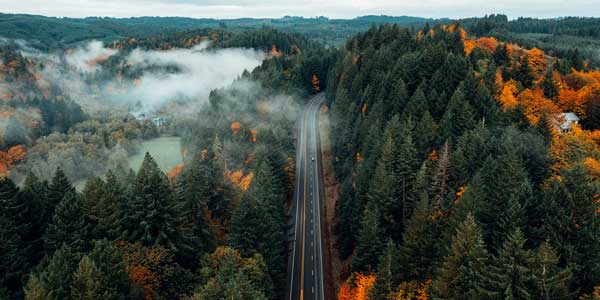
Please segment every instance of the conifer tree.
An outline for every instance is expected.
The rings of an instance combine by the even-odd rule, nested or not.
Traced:
[[[449,253],[444,262],[439,269],[435,278],[432,284],[432,299],[450,299],[454,300],[465,299],[479,299],[483,290],[484,280],[484,272],[487,260],[487,252],[479,228],[475,222],[473,216],[469,214],[466,219],[457,229],[450,246]]]
[[[476,187],[468,187],[464,198],[473,198],[471,202],[475,205],[477,218],[482,222],[485,240],[498,248],[507,237],[507,235],[517,227],[523,231],[527,221],[526,208],[529,204],[532,191],[532,187],[522,161],[513,150],[503,154],[497,159],[488,158],[480,173],[481,181],[473,183],[480,185]]]
[[[401,272],[399,262],[399,255],[398,250],[394,242],[390,239],[387,243],[385,250],[379,259],[379,263],[376,270],[376,279],[371,294],[371,299],[387,299],[394,290],[399,281]]]
[[[434,213],[426,193],[424,192],[421,197],[412,216],[407,223],[406,230],[403,236],[403,242],[400,248],[400,259],[402,270],[403,280],[406,281],[416,280],[420,282],[432,278],[435,270],[436,262],[439,258],[439,251],[437,243],[439,243],[439,236],[434,217]]]
[[[73,276],[73,274],[77,268],[80,258],[80,254],[75,252],[68,246],[64,245],[54,252],[47,266],[41,274],[42,287],[46,290],[46,300],[59,300],[70,299],[71,293],[71,283]]]
[[[559,258],[558,256],[548,241],[544,241],[539,247],[531,265],[535,283],[535,294],[531,296],[536,299],[547,300],[555,299],[559,300],[572,298],[572,293],[570,293],[569,288],[572,278],[572,272],[568,269],[564,269],[559,266]]]
[[[49,224],[51,223],[54,207],[50,208],[47,204],[47,196],[48,186],[46,181],[40,181],[33,173],[29,173],[25,179],[20,196],[27,205],[30,217],[31,227],[28,235],[24,240],[28,245],[29,250],[28,257],[28,261],[32,266],[37,264],[45,254],[43,237]]]
[[[71,248],[74,252],[82,252],[88,250],[90,246],[91,231],[91,227],[84,213],[81,198],[74,192],[68,192],[59,203],[56,207],[52,221],[48,228],[44,237],[46,248],[50,250],[55,250],[59,248],[64,244]]]
[[[166,177],[159,168],[154,159],[147,152],[144,160],[136,176],[134,185],[130,195],[123,222],[125,239],[133,242],[138,241],[147,246],[160,245],[164,246],[175,253],[185,252],[189,251],[191,235],[185,224],[185,219],[182,210],[174,196],[171,186]]]
[[[122,259],[123,252],[118,248],[114,246],[107,240],[94,241],[93,250],[88,254],[89,258],[93,261],[98,270],[98,275],[96,279],[100,283],[103,288],[103,299],[123,299],[129,293],[129,279],[124,267]]]
[[[31,274],[24,288],[24,296],[25,300],[47,300],[46,296],[47,292],[43,286],[43,284],[39,276],[35,274]]]
[[[559,89],[558,84],[554,78],[553,69],[552,67],[549,67],[546,72],[540,84],[544,92],[544,96],[549,99],[556,99],[559,93]]]
[[[7,289],[7,292],[14,294],[19,293],[22,287],[21,283],[26,271],[29,269],[27,259],[24,254],[23,249],[24,248],[22,239],[13,221],[0,215],[0,286]]]
[[[71,287],[71,300],[86,300],[107,299],[104,293],[104,288],[98,279],[101,275],[93,260],[91,260],[88,256],[84,256],[79,263],[76,271],[74,272]]]
[[[516,227],[509,235],[507,239],[499,250],[497,256],[494,257],[486,273],[487,282],[485,290],[485,294],[491,298],[523,300],[526,299],[535,299],[534,292],[531,288],[534,282],[534,277],[530,265],[532,259],[532,255],[530,251],[524,249],[525,239],[521,230]]]
[[[435,129],[436,125],[429,111],[426,111],[416,125],[414,135],[416,137],[414,141],[416,150],[417,150],[418,158],[422,159],[430,152],[433,146],[435,139]]]
[[[67,194],[75,192],[75,188],[74,188],[69,180],[66,176],[62,169],[58,168],[55,173],[54,177],[52,179],[51,183],[48,188],[47,199],[46,203],[47,207],[46,209],[49,211],[51,216],[52,216],[55,208]]]
[[[253,181],[247,193],[242,200],[232,218],[231,225],[230,245],[240,250],[243,256],[250,256],[259,253],[263,255],[278,294],[285,281],[285,224],[284,197],[274,178],[272,162],[266,156],[259,157],[255,168]]]
[[[369,203],[362,218],[357,240],[356,253],[352,261],[352,268],[356,271],[366,271],[370,269],[374,269],[378,264],[378,260],[384,248],[385,233],[380,224],[380,219],[378,207],[373,203]]]
[[[451,142],[455,141],[466,131],[473,128],[475,124],[473,117],[473,109],[465,97],[465,95],[461,88],[458,88],[454,93],[439,124],[438,133],[438,145],[448,140]]]

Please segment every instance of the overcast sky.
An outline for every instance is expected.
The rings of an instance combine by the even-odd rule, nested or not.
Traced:
[[[51,16],[63,16],[74,17],[97,16],[127,17],[136,16],[181,16],[197,18],[217,18],[264,17],[277,18],[287,15],[311,17],[318,16],[326,16],[332,18],[351,18],[367,14],[404,15],[430,17],[443,17],[458,18],[476,16],[492,13],[505,13],[512,19],[521,16],[544,17],[573,16],[600,16],[600,6],[597,0],[0,0],[0,12],[37,14]]]

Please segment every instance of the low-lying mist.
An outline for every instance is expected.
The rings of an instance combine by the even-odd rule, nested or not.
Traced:
[[[88,111],[94,111],[98,105],[107,106],[124,107],[137,116],[148,115],[174,101],[190,105],[178,112],[196,112],[197,108],[207,101],[211,90],[228,86],[246,70],[251,71],[264,60],[265,54],[257,50],[236,48],[216,49],[210,48],[207,41],[189,49],[153,50],[136,49],[130,52],[109,48],[98,41],[92,41],[87,44],[66,52],[64,56],[35,53],[27,53],[49,61],[41,74],[42,79],[58,86],[72,99],[79,103]]]

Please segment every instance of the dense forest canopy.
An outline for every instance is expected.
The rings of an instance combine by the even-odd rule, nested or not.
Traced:
[[[338,300],[391,299],[600,299],[600,237],[597,219],[600,188],[600,76],[593,47],[598,19],[509,20],[502,14],[458,21],[400,17],[370,16],[347,20],[297,18],[220,20],[173,18],[109,18],[63,19],[18,15],[0,15],[2,41],[0,51],[0,122],[2,133],[0,148],[0,299],[282,299],[285,293],[289,227],[288,216],[295,180],[296,122],[308,96],[324,91],[328,102],[322,112],[331,119],[332,161],[337,193],[333,242],[340,267],[336,289]],[[161,115],[174,116],[166,126],[158,126],[150,119],[134,115],[137,105],[106,106],[94,101],[143,86],[147,74],[160,74],[163,82],[194,67],[162,58],[176,56],[211,55],[244,48],[258,60],[255,68],[239,72],[229,84],[206,91],[206,98],[184,92],[155,108]],[[123,166],[123,162],[140,141],[167,134],[181,136],[183,164],[166,173],[148,153],[138,171]],[[79,83],[78,95],[47,77],[49,69]],[[82,190],[75,189],[72,179],[88,178]],[[71,63],[79,54],[91,52],[80,65]],[[566,112],[579,117],[579,123],[566,123]]]
[[[491,37],[470,37],[459,24],[424,27],[415,34],[390,24],[374,28],[349,40],[330,80],[328,93],[331,104],[336,174],[341,187],[337,209],[339,252],[351,270],[338,293],[339,299],[542,299],[573,299],[585,293],[595,300],[600,274],[596,265],[599,242],[597,216],[600,185],[598,179],[599,133],[597,125],[598,72],[574,56],[554,57],[537,48],[529,49]],[[581,117],[582,127],[574,126],[572,133],[557,133],[560,112],[575,112]]]

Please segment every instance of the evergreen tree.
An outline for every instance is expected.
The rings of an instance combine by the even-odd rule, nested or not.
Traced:
[[[257,253],[262,254],[269,268],[269,272],[276,288],[276,292],[280,295],[281,287],[285,286],[285,257],[286,253],[285,238],[285,224],[284,197],[274,177],[274,171],[271,161],[266,157],[259,157],[255,169],[253,181],[249,190],[232,217],[230,243],[234,248],[239,249],[244,256],[251,256]]]
[[[499,66],[506,64],[508,62],[509,58],[507,46],[507,43],[501,43],[496,49],[493,56],[494,56],[494,62]]]
[[[129,277],[125,271],[123,262],[121,258],[123,254],[121,250],[105,240],[95,241],[93,250],[88,255],[91,261],[93,261],[97,268],[98,274],[95,280],[99,282],[102,287],[103,293],[103,299],[110,300],[124,299],[129,294]]]
[[[107,299],[104,293],[104,288],[98,280],[100,273],[93,260],[91,260],[88,256],[84,256],[79,263],[77,270],[74,272],[71,287],[71,299],[76,300],[86,300]]]
[[[469,214],[466,219],[458,228],[452,240],[448,255],[439,270],[432,284],[432,299],[480,299],[483,289],[484,279],[483,274],[486,266],[487,256],[487,252],[479,228],[476,224],[473,216]]]
[[[46,296],[47,292],[43,286],[42,282],[38,275],[34,274],[31,274],[24,289],[25,300],[47,300]]]
[[[600,241],[597,234],[600,225],[597,219],[598,204],[590,201],[600,190],[600,186],[581,165],[576,165],[561,172],[561,178],[552,180],[548,183],[549,187],[544,194],[544,205],[539,208],[543,210],[542,221],[544,225],[541,231],[540,235],[548,238],[554,242],[562,259],[569,263],[569,266],[573,273],[573,281],[578,283],[582,293],[588,293],[592,291],[600,278],[600,271],[598,255],[600,251]]]
[[[378,260],[383,250],[384,246],[385,234],[380,224],[380,219],[378,207],[370,202],[365,211],[362,219],[357,241],[356,252],[352,261],[352,268],[356,271],[365,271],[378,265]]]
[[[74,188],[69,180],[66,176],[62,169],[58,168],[55,173],[54,177],[52,179],[51,183],[48,188],[47,197],[47,201],[45,201],[46,206],[46,210],[50,213],[50,216],[53,216],[55,207],[60,203],[67,194],[76,192]]]
[[[45,254],[43,237],[49,224],[51,223],[54,207],[50,208],[47,204],[47,195],[48,187],[47,182],[39,180],[33,173],[29,173],[25,179],[20,196],[27,205],[30,218],[31,226],[28,236],[24,240],[29,246],[28,260],[31,266],[37,265]]]
[[[436,262],[439,257],[439,236],[433,211],[431,207],[426,193],[423,193],[411,218],[408,220],[406,230],[403,236],[403,242],[400,248],[400,253],[403,278],[403,281],[410,281],[415,280],[422,282],[433,277],[434,270]]]
[[[379,263],[376,272],[376,279],[371,294],[371,299],[387,299],[394,290],[399,281],[401,271],[398,263],[399,259],[399,255],[398,250],[391,238],[387,243],[385,251],[379,259]]]
[[[496,256],[492,260],[492,262],[487,271],[486,274],[488,280],[485,294],[491,298],[504,299],[534,299],[534,292],[531,288],[534,281],[533,273],[530,267],[532,256],[529,250],[524,250],[525,239],[521,230],[517,228],[512,231]]]
[[[427,97],[424,92],[424,84],[421,84],[413,94],[408,103],[403,111],[401,120],[406,120],[410,118],[418,120],[423,116],[425,112],[429,110]]]
[[[361,214],[360,204],[356,198],[353,190],[351,178],[346,178],[341,186],[340,195],[337,202],[336,215],[338,218],[338,222],[336,225],[336,229],[340,244],[339,249],[341,258],[344,259],[348,257],[352,252],[356,243],[356,238],[359,227],[357,220],[360,219],[360,212]]]
[[[532,264],[532,269],[535,282],[535,294],[531,296],[535,299],[547,300],[556,299],[572,299],[572,295],[569,291],[569,286],[572,279],[572,272],[568,269],[562,269],[559,265],[559,258],[558,256],[548,241],[546,241],[540,245],[534,258]]]
[[[558,84],[554,78],[553,69],[552,67],[549,67],[546,72],[540,84],[542,89],[543,89],[545,97],[549,99],[554,99],[558,96],[559,90]]]
[[[108,189],[108,184],[101,179],[96,177],[88,180],[83,191],[82,202],[82,209],[90,224],[91,230],[90,234],[96,239],[104,238],[108,238],[112,239],[116,238],[119,229],[120,205],[119,200],[122,195],[109,194]],[[110,171],[106,176],[111,176],[111,184],[118,184]]]
[[[71,282],[79,261],[80,255],[67,246],[63,246],[55,251],[47,266],[41,274],[42,287],[46,290],[46,300],[59,300],[70,299],[71,291]]]
[[[91,227],[83,211],[81,198],[74,192],[69,192],[56,207],[52,222],[49,226],[44,237],[46,248],[50,250],[56,250],[65,244],[76,252],[82,252],[89,249]]]
[[[7,218],[0,216],[0,245],[0,286],[4,288],[13,295],[20,292],[21,288],[21,283],[24,275],[28,268],[27,258],[24,256],[23,247],[23,242],[17,230],[17,226],[12,221]]]
[[[415,147],[417,151],[418,157],[422,159],[430,152],[433,146],[433,142],[435,141],[435,129],[436,125],[429,111],[426,111],[420,120],[416,125],[414,134],[415,138]]]
[[[464,93],[460,87],[454,93],[449,103],[445,113],[440,122],[438,130],[438,145],[448,140],[455,141],[466,131],[473,128],[475,124],[473,118],[473,112],[469,103],[465,98]]]
[[[162,245],[176,253],[189,251],[191,235],[185,224],[183,213],[175,198],[169,182],[152,157],[146,152],[144,160],[136,176],[134,185],[131,192],[123,221],[124,231],[124,238],[133,242],[138,241],[145,245],[151,246],[156,245]]]
[[[475,212],[483,227],[485,240],[493,245],[500,246],[509,233],[517,227],[524,231],[527,221],[526,208],[529,204],[532,191],[532,187],[522,161],[513,150],[503,154],[497,159],[488,158],[480,173],[480,181],[475,181],[468,187],[464,197],[467,201],[471,201],[477,207]]]
[[[450,208],[449,199],[449,193],[450,157],[449,145],[447,141],[442,147],[436,162],[432,177],[430,192],[432,196],[432,203],[435,208],[441,211],[445,211]]]
[[[531,88],[535,79],[535,75],[530,65],[529,58],[525,57],[521,62],[520,66],[519,66],[514,75],[515,79],[519,81],[523,86],[525,88]]]

